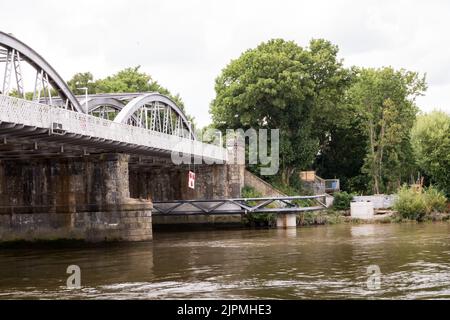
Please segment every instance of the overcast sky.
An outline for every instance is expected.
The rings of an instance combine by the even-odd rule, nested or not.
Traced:
[[[255,47],[261,42],[277,37],[295,41],[305,47],[311,38],[325,38],[338,45],[345,64],[372,67],[391,66],[426,73],[429,87],[425,97],[421,97],[418,102],[422,110],[427,111],[437,108],[450,112],[450,1],[442,0],[415,1],[409,0],[367,1],[328,1],[310,0],[306,1],[254,0],[154,1],[127,1],[101,0],[51,1],[0,0],[0,30],[13,34],[36,50],[68,81],[74,73],[89,71],[97,78],[112,74],[126,67],[139,65],[162,85],[183,98],[188,112],[194,116],[200,126],[210,123],[209,105],[214,96],[214,80],[231,59],[237,58],[244,50]]]

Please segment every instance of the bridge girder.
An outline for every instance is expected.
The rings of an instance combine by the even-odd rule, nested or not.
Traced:
[[[88,113],[90,114],[97,109],[103,106],[107,106],[111,107],[119,112],[124,108],[125,104],[125,103],[118,99],[113,98],[109,97],[88,97],[87,103],[88,107]],[[81,103],[85,110],[86,106],[86,100],[84,99]]]
[[[133,99],[125,105],[125,106],[119,113],[114,120],[114,122],[129,124],[131,120],[136,119],[137,126],[144,127],[147,129],[154,130],[159,127],[160,130],[155,130],[165,133],[177,135],[181,135],[186,130],[191,140],[196,140],[196,136],[188,120],[181,109],[168,97],[159,93],[145,93]],[[140,113],[144,114],[145,121],[141,119]],[[172,119],[172,111],[176,118],[177,119]],[[162,109],[163,114],[159,113]],[[151,115],[147,115],[150,111]],[[150,123],[154,121],[157,123]]]
[[[49,105],[69,109],[83,113],[87,113],[118,122],[189,139],[196,140],[196,135],[183,111],[168,97],[156,92],[150,93],[121,93],[95,94],[87,97],[87,102],[85,96],[75,96],[66,83],[49,63],[35,51],[27,45],[13,36],[0,31],[0,61],[5,63],[3,82],[0,73],[0,94],[10,95],[14,77],[19,98],[25,98],[24,77],[22,73],[21,62],[25,60],[36,72],[36,77],[34,88],[33,100]],[[52,96],[51,87],[58,93],[59,99]],[[40,98],[43,91],[44,98]]]
[[[25,61],[36,70],[35,95],[39,85],[44,91],[51,89],[49,87],[45,88],[45,85],[51,85],[57,92],[66,105],[70,104],[71,107],[74,111],[83,112],[79,103],[65,82],[51,65],[40,55],[26,44],[9,34],[0,31],[0,48],[4,48],[4,51],[0,52],[5,54],[5,71],[2,90],[2,94],[8,94],[13,66],[15,71],[18,94],[24,96],[23,87],[23,78],[21,73],[20,62]],[[40,97],[35,97],[38,101]],[[39,95],[41,88],[39,86]]]

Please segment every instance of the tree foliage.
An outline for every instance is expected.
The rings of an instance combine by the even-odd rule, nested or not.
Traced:
[[[378,69],[361,69],[354,84],[348,92],[350,102],[356,111],[356,115],[361,121],[362,127],[367,137],[367,150],[362,171],[370,177],[372,191],[375,193],[395,191],[400,186],[402,181],[406,180],[412,172],[414,163],[410,139],[410,134],[418,109],[415,103],[415,98],[426,90],[425,78],[414,72],[403,70],[395,70],[389,67]]]
[[[294,42],[276,39],[260,44],[257,48],[248,50],[222,70],[221,74],[216,80],[216,96],[211,105],[210,111],[215,125],[220,129],[231,128],[280,128],[280,162],[282,182],[289,184],[290,176],[300,169],[310,168],[319,150],[320,143],[325,138],[326,116],[319,114],[335,110],[344,86],[350,79],[349,73],[337,58],[338,48],[326,40],[312,40],[308,48],[302,48]]]
[[[323,115],[323,121],[316,121],[316,128],[322,123],[323,127],[322,131],[323,139],[314,166],[319,176],[327,178],[336,178],[340,179],[340,186],[342,190],[346,190],[351,192],[364,193],[367,189],[368,180],[366,175],[361,172],[366,154],[367,142],[367,134],[364,128],[362,119],[358,110],[352,103],[351,97],[349,95],[350,88],[356,83],[358,71],[356,68],[352,68],[346,83],[342,85],[342,92],[338,95],[339,99],[335,102],[336,108],[328,108],[327,112],[317,113]]]
[[[431,182],[434,183],[450,196],[450,115],[439,111],[434,111],[428,114],[418,116],[417,120],[412,131],[412,141],[415,157],[419,166],[427,176],[431,177]]]
[[[76,94],[84,94],[85,90],[79,88],[88,88],[88,94],[105,93],[113,93],[118,92],[122,93],[145,92],[158,92],[169,97],[184,111],[184,104],[179,94],[173,94],[167,89],[163,87],[148,74],[140,71],[140,66],[124,69],[111,76],[105,77],[107,78],[94,80],[93,74],[89,72],[79,73],[75,74],[68,82],[70,89]]]
[[[338,210],[346,210],[350,209],[351,202],[353,198],[353,194],[350,194],[344,191],[342,192],[338,192],[333,194],[334,199],[333,202],[333,209]]]
[[[97,84],[98,83],[94,82],[94,78],[91,72],[84,72],[82,73],[76,73],[67,83],[69,87],[74,94],[79,94],[77,95],[85,94],[85,90],[81,88],[87,88],[89,94],[99,93],[101,92],[97,92]]]
[[[348,110],[345,116],[346,122],[343,121],[330,125],[329,134],[329,139],[323,143],[320,152],[316,158],[315,168],[319,176],[327,178],[336,178],[340,180],[340,188],[349,192],[364,193],[367,191],[367,186],[370,181],[367,176],[361,172],[366,154],[367,148],[367,135],[362,126],[362,122],[354,110],[353,111],[347,103]]]

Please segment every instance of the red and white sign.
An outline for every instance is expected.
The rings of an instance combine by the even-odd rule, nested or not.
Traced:
[[[195,173],[191,171],[189,171],[188,186],[189,188],[194,189],[195,189]]]

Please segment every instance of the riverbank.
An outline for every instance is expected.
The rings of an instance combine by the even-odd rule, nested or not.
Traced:
[[[297,227],[337,225],[343,225],[347,224],[352,225],[389,224],[414,223],[441,222],[450,222],[450,212],[438,213],[432,213],[426,216],[424,220],[419,222],[415,220],[402,218],[397,212],[390,210],[378,210],[373,219],[367,220],[354,218],[350,216],[350,210],[338,210],[328,209],[319,211],[301,213],[296,216]],[[199,223],[179,224],[157,225],[153,226],[154,231],[159,232],[210,231],[226,230],[250,229],[276,229],[276,214],[247,214],[238,222],[235,218],[233,223]],[[62,239],[56,238],[52,240],[22,240],[0,241],[0,248],[26,248],[32,246],[33,248],[48,247],[58,248],[93,247],[101,246],[110,244],[114,245],[121,242],[119,241],[105,242],[107,241],[92,242],[76,239]]]
[[[421,223],[416,220],[402,218],[396,211],[384,210],[383,213],[376,214],[373,219],[359,219],[351,217],[349,211],[340,211],[327,210],[302,214],[297,217],[297,226],[320,225],[331,225],[343,223],[366,224],[395,223]],[[422,222],[450,221],[450,213],[432,213],[425,218]]]
[[[339,211],[331,209],[319,211],[302,213],[297,215],[297,226],[300,227],[304,226],[325,225],[348,224],[369,224],[392,223],[409,223],[432,222],[437,222],[439,221],[446,222],[450,221],[450,213],[444,212],[440,213],[436,212],[428,214],[421,222],[411,219],[402,218],[400,214],[392,210],[380,210],[375,214],[373,219],[359,219],[350,216],[350,210],[341,210]],[[276,214],[267,214],[265,215],[249,215],[243,218],[243,224],[248,227],[270,227],[268,228],[276,227]]]

